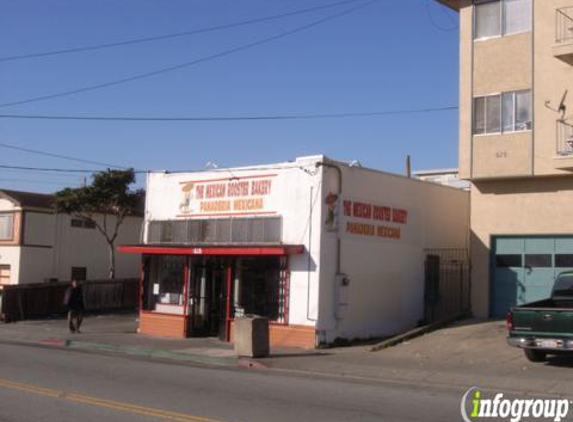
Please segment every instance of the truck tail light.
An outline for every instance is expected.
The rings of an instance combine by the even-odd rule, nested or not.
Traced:
[[[506,316],[506,327],[508,331],[512,331],[513,329],[513,315],[511,311],[509,311]]]

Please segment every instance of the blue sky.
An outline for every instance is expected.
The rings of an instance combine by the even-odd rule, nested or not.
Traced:
[[[125,84],[66,97],[1,108],[0,114],[144,116],[233,116],[363,112],[455,106],[458,102],[458,15],[430,0],[381,0],[365,8],[297,34],[258,47],[184,69]],[[228,166],[286,161],[302,155],[324,154],[342,160],[360,160],[364,166],[402,173],[406,154],[411,154],[414,169],[457,166],[457,114],[456,110],[437,113],[361,118],[271,121],[209,122],[92,122],[0,119],[0,143],[143,169],[200,169],[209,161]],[[337,0],[74,0],[5,0],[0,18],[0,57],[39,52],[173,33],[267,16],[330,3]],[[0,104],[110,81],[194,60],[277,34],[352,7],[352,4],[264,23],[169,40],[96,51],[0,63]],[[80,176],[0,169],[0,187],[48,192],[80,183]],[[0,148],[0,165],[96,169],[101,167]]]

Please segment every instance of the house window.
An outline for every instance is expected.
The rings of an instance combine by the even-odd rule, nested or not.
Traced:
[[[0,214],[0,241],[13,240],[14,217],[14,213],[6,213],[4,214]]]
[[[0,286],[10,284],[10,277],[11,269],[10,265],[0,265]]]
[[[487,134],[506,133],[529,130],[532,130],[531,101],[531,91],[527,90],[479,97],[474,98],[473,135]]]
[[[474,35],[475,39],[483,39],[518,33],[531,31],[532,25],[532,0],[498,0],[494,1],[482,0],[475,0],[475,31]]]
[[[87,268],[85,267],[72,267],[71,270],[71,280],[82,281],[87,280]]]
[[[79,228],[94,229],[96,224],[92,221],[86,219],[76,218],[72,218],[70,223],[72,227]]]

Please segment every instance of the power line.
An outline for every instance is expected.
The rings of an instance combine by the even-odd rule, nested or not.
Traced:
[[[24,179],[17,179],[7,178],[9,179],[0,178],[0,182],[7,182],[14,183],[12,182],[21,183],[32,183],[37,184],[35,183],[63,186],[68,186],[71,184],[67,183],[59,182],[42,180]]]
[[[293,35],[319,25],[349,14],[357,10],[364,8],[382,0],[372,0],[365,3],[353,7],[329,16],[278,34],[270,37],[265,38],[224,51],[187,62],[153,71],[140,74],[108,82],[93,85],[53,94],[46,95],[0,104],[0,107],[5,107],[41,101],[73,95],[89,91],[97,90],[159,75],[213,60],[246,50]]]
[[[48,176],[55,177],[66,180],[72,179],[76,179],[83,176],[88,175],[91,173],[67,172],[52,172],[40,170],[30,170],[14,169],[4,168],[0,167],[0,176],[16,176],[20,177],[24,174],[29,175],[35,175],[41,177]]]
[[[125,169],[126,167],[95,161],[53,153],[31,149],[20,147],[13,145],[2,143],[0,143],[0,148],[15,150],[28,153],[56,158],[72,161],[101,166],[111,168],[120,168]]]
[[[29,171],[34,172],[43,172],[66,173],[78,173],[82,174],[97,173],[102,170],[86,169],[76,169],[56,168],[34,167],[19,166],[5,165],[0,165],[0,169],[17,170]],[[140,174],[149,172],[146,170],[136,170],[133,172]]]
[[[99,170],[77,169],[48,168],[38,167],[13,166],[11,165],[0,165],[0,169],[18,170],[29,171],[55,172],[70,173],[93,173],[101,171]]]
[[[206,121],[258,121],[281,120],[300,120],[323,119],[350,118],[379,117],[394,115],[417,114],[429,113],[458,110],[459,106],[448,106],[444,107],[415,109],[387,110],[388,111],[367,112],[331,113],[309,114],[261,115],[243,116],[207,116],[185,117],[152,117],[108,116],[89,116],[67,115],[43,115],[21,114],[0,114],[0,118],[15,119],[58,120],[87,121],[137,122],[183,122]]]
[[[301,9],[295,10],[290,12],[226,24],[175,33],[133,39],[109,43],[61,49],[36,53],[25,54],[10,56],[0,57],[0,62],[5,62],[59,55],[68,54],[112,48],[129,45],[152,42],[182,37],[218,31],[270,21],[336,7],[348,4],[362,2],[366,0],[345,0],[329,4]]]

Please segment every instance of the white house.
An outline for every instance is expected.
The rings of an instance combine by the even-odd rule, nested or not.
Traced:
[[[175,337],[214,335],[232,341],[233,318],[246,314],[269,316],[271,344],[313,347],[339,338],[346,339],[385,336],[414,327],[424,316],[424,264],[428,248],[468,248],[469,194],[462,190],[331,160],[323,156],[312,156],[285,163],[191,173],[156,172],[148,174],[144,242],[139,244],[119,246],[122,252],[143,254],[142,304],[140,330],[144,333]]]
[[[6,190],[0,190],[0,285],[34,283],[55,280],[107,279],[108,275],[109,252],[104,237],[87,221],[75,218],[68,215],[54,212],[53,205],[54,195]],[[136,242],[140,239],[143,219],[140,215],[126,218],[120,229],[118,242],[127,243]],[[132,256],[124,255],[118,257],[116,265],[116,277],[121,278],[138,278],[140,273],[140,260]]]

